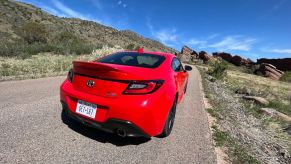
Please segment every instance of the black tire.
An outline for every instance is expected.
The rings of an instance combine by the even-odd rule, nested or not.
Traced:
[[[187,82],[184,89],[184,95],[186,93],[187,89],[188,82]]]
[[[172,106],[171,110],[169,112],[165,125],[163,131],[158,137],[164,138],[165,137],[169,136],[172,130],[174,123],[176,110],[177,104],[177,98],[175,98],[175,99]]]

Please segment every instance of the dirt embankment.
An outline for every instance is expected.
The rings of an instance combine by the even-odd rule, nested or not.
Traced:
[[[206,76],[204,86],[212,105],[215,106],[218,117],[217,123],[221,129],[226,132],[241,146],[246,150],[248,154],[252,156],[259,161],[263,163],[291,163],[291,159],[290,155],[287,150],[290,142],[286,140],[283,140],[275,130],[269,127],[264,124],[262,119],[258,119],[251,114],[247,112],[245,105],[242,103],[240,99],[235,96],[233,92],[228,89],[223,83],[219,82],[213,82],[209,81]]]

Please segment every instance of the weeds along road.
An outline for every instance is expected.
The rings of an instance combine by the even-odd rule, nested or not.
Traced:
[[[200,163],[216,163],[216,159],[212,142],[206,114],[203,108],[202,102],[201,91],[199,86],[200,76],[196,68],[192,69],[190,76],[187,93],[182,102],[178,106],[175,122],[172,133],[169,137],[163,139],[154,137],[150,140],[139,138],[120,138],[114,135],[86,127],[78,123],[70,121],[61,117],[61,107],[59,99],[59,87],[61,83],[66,77],[53,77],[33,80],[13,81],[0,83],[0,163],[94,163]]]

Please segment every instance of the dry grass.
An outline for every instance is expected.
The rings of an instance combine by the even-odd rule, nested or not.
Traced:
[[[36,55],[26,59],[12,58],[4,57],[0,57],[0,81],[7,80],[19,79],[36,78],[50,76],[62,75],[66,74],[69,69],[71,68],[73,60],[77,60],[90,61],[104,55],[123,50],[121,47],[116,46],[113,48],[109,48],[106,46],[101,49],[94,50],[91,54],[87,55],[60,55],[48,53],[44,53]]]
[[[259,96],[262,96],[270,100],[277,100],[284,101],[288,102],[291,91],[291,84],[286,82],[277,81],[267,78],[255,75],[245,73],[237,71],[228,71],[228,74],[227,83],[234,89],[244,86],[249,87],[247,88],[251,89],[252,93]]]
[[[291,116],[291,101],[290,97],[291,93],[291,83],[273,80],[268,78],[263,77],[251,74],[244,73],[239,71],[228,71],[228,75],[226,79],[226,83],[228,87],[232,89],[234,91],[238,89],[239,88],[245,87],[249,89],[250,90],[252,95],[259,96],[265,98],[270,101],[269,107],[288,115]],[[260,107],[258,106],[250,105],[251,109],[250,111],[256,116],[261,116]]]
[[[291,106],[289,100],[290,100],[289,91],[291,91],[291,85],[287,83],[276,81],[255,75],[244,73],[240,70],[228,70],[226,78],[213,82],[206,73],[208,65],[198,67],[203,77],[203,84],[206,95],[209,99],[210,104],[215,108],[209,109],[207,110],[212,116],[217,117],[216,124],[218,128],[212,127],[215,132],[213,135],[216,145],[226,147],[226,151],[232,163],[266,163],[266,159],[272,156],[272,159],[278,158],[281,163],[285,163],[286,159],[279,154],[276,154],[276,148],[278,147],[285,152],[290,151],[290,137],[284,130],[286,126],[285,122],[279,120],[275,120],[260,112],[261,106],[257,105],[252,102],[245,102],[237,96],[234,92],[237,88],[246,87],[251,89],[252,93],[266,98],[271,101],[271,107],[283,113],[290,115]],[[287,101],[288,105],[284,105],[281,100]],[[263,152],[267,148],[271,152]],[[280,102],[276,102],[275,100],[280,100]],[[260,114],[260,117],[255,116]]]

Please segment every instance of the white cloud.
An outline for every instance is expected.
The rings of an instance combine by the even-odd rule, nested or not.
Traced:
[[[178,35],[176,33],[176,29],[174,28],[170,29],[163,29],[159,31],[158,30],[155,34],[155,37],[159,39],[162,43],[166,44],[166,45],[170,43],[168,42],[176,42],[177,40]]]
[[[64,4],[57,0],[54,0],[52,1],[54,5],[57,9],[61,11],[67,15],[71,17],[75,17],[83,19],[88,19],[87,17],[80,13],[64,5]]]
[[[151,19],[148,17],[146,17],[146,21],[147,20],[146,24],[150,31],[151,35],[154,35],[154,30],[153,26],[151,22]]]
[[[103,6],[101,2],[99,1],[101,0],[90,0],[93,4],[93,5],[99,9],[100,10],[104,9],[103,8]]]
[[[148,16],[147,18],[146,16],[147,22],[146,24],[149,29],[152,36],[162,43],[168,46],[174,46],[178,41],[178,36],[179,36],[176,31],[177,31],[176,28],[166,28],[159,30],[155,30],[151,22],[151,20]]]
[[[100,23],[101,21],[90,17],[88,16],[83,15],[83,14],[76,11],[70,8],[59,1],[58,0],[54,0],[52,1],[54,5],[64,16],[78,18],[85,20],[90,20]]]
[[[187,42],[185,43],[193,46],[198,46],[196,45],[200,46],[203,46],[208,42],[205,40],[191,39]]]
[[[40,5],[41,8],[45,11],[51,14],[62,17],[65,17],[65,15],[61,13],[57,10],[48,6],[44,5]]]
[[[230,50],[234,50],[247,51],[251,50],[251,49],[253,45],[256,41],[256,39],[250,38],[246,38],[242,36],[227,36],[222,40],[218,42],[207,46],[208,47],[214,48],[220,51]]]
[[[216,33],[214,34],[213,34],[207,37],[207,40],[210,40],[215,38],[219,36],[221,34]]]
[[[120,0],[117,2],[118,5],[124,7],[125,9],[128,5],[122,1]]]
[[[199,49],[208,47],[207,44],[212,40],[218,37],[221,34],[215,33],[213,34],[212,34],[206,37],[203,38],[205,39],[201,39],[191,38],[187,41],[183,43],[190,45],[191,46],[198,46]]]
[[[286,54],[291,54],[291,49],[269,49],[271,50],[267,50],[267,52],[275,53]]]

